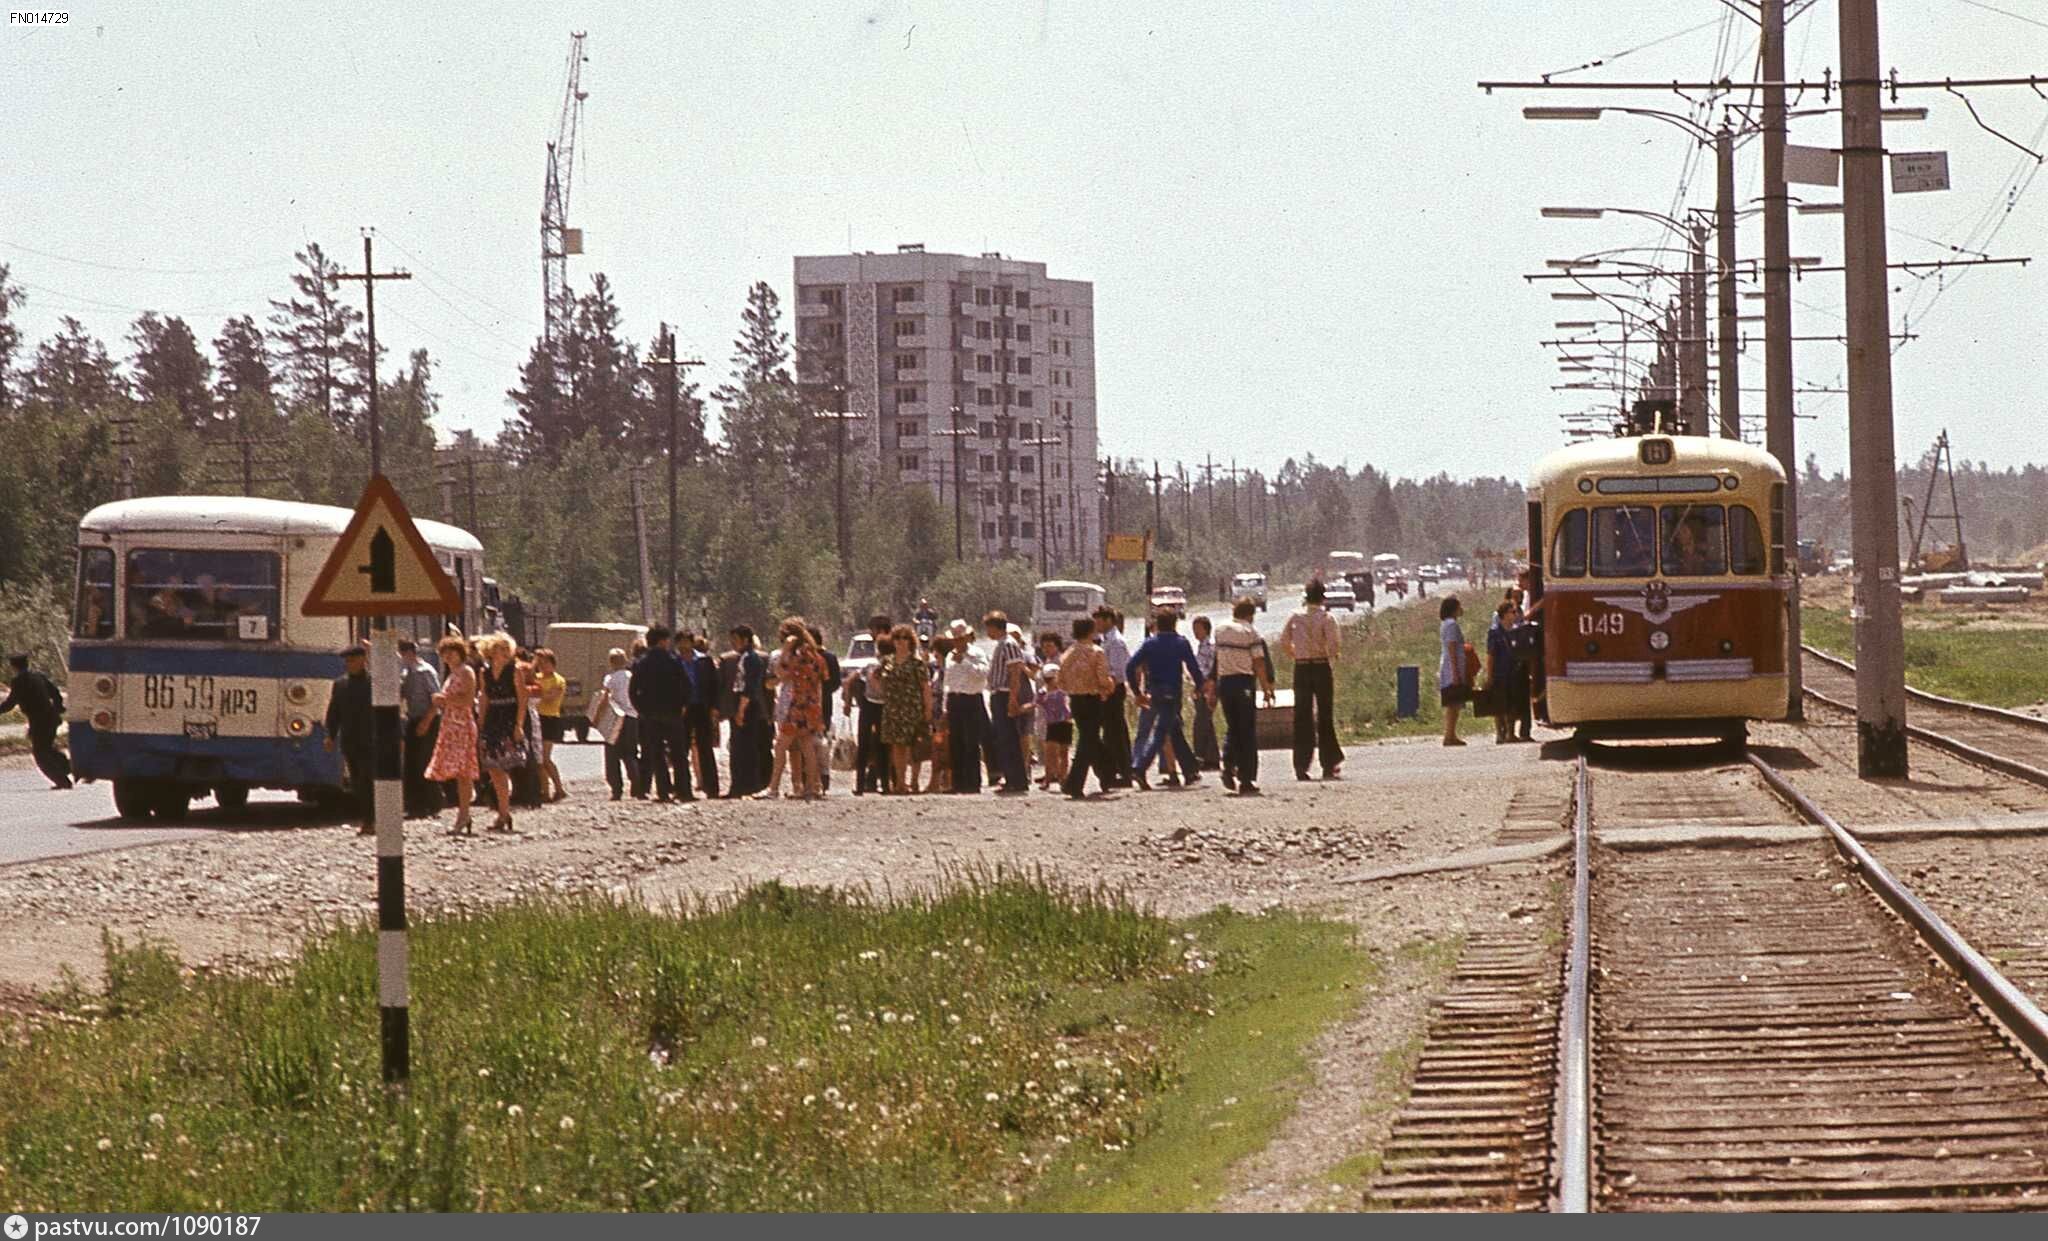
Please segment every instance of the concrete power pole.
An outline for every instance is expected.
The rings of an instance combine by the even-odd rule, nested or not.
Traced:
[[[1699,435],[1710,434],[1707,418],[1707,392],[1708,350],[1705,287],[1707,227],[1696,222],[1692,229],[1690,268],[1683,282],[1684,312],[1679,330],[1684,375],[1681,402],[1689,433]]]
[[[1762,130],[1765,332],[1766,446],[1786,474],[1781,530],[1786,573],[1791,581],[1786,621],[1787,719],[1797,721],[1804,719],[1801,592],[1797,551],[1799,466],[1796,456],[1796,427],[1794,415],[1788,195],[1784,166],[1787,129],[1784,72],[1785,0],[1762,0],[1761,73],[1764,85]]]
[[[1892,401],[1880,56],[1876,0],[1840,0],[1838,25],[1842,94],[1841,156],[1844,210],[1844,257],[1848,336],[1847,371],[1851,459],[1859,774],[1864,778],[1904,778],[1908,771],[1902,633],[1898,584],[1898,506]]]
[[[651,368],[665,369],[667,373],[664,395],[666,419],[666,442],[668,506],[664,622],[672,631],[678,622],[678,556],[679,500],[678,492],[679,426],[678,391],[682,369],[704,365],[700,359],[679,359],[673,332],[665,322],[660,325],[663,355],[648,359],[646,364]]]
[[[1735,265],[1737,260],[1735,217],[1735,182],[1732,132],[1725,121],[1715,136],[1717,183],[1715,214],[1717,241],[1717,292],[1719,360],[1719,409],[1721,438],[1741,440],[1738,314]]]
[[[379,273],[374,270],[372,254],[372,236],[366,229],[363,239],[364,268],[360,274],[338,273],[329,278],[336,280],[362,281],[366,299],[366,331],[368,354],[368,432],[371,475],[381,475],[382,450],[381,431],[377,398],[377,353],[374,299],[375,284],[381,280],[410,280],[410,273],[400,270]]]

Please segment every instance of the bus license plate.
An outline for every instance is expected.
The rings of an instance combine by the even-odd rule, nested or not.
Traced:
[[[218,737],[218,722],[211,720],[186,720],[183,726],[184,735],[189,739],[200,740],[212,740]]]

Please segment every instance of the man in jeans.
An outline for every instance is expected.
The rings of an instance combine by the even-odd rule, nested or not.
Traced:
[[[1148,709],[1141,718],[1144,722],[1132,758],[1134,780],[1141,789],[1149,789],[1145,772],[1163,745],[1170,742],[1181,770],[1184,787],[1199,784],[1199,767],[1185,737],[1181,721],[1182,667],[1190,673],[1197,694],[1205,690],[1205,679],[1190,643],[1177,632],[1178,614],[1171,609],[1161,608],[1154,617],[1154,633],[1147,637],[1127,663],[1127,681],[1136,688],[1140,705]]]
[[[1240,598],[1233,606],[1233,620],[1215,630],[1216,678],[1212,693],[1220,700],[1227,730],[1222,756],[1221,782],[1244,796],[1258,796],[1257,690],[1263,689],[1268,705],[1276,699],[1265,643],[1252,624],[1258,607],[1250,598]]]
[[[1341,641],[1337,624],[1324,608],[1324,587],[1320,581],[1310,581],[1304,589],[1304,606],[1289,617],[1281,634],[1281,644],[1295,661],[1293,764],[1297,780],[1308,781],[1311,758],[1319,752],[1324,780],[1339,779],[1343,755],[1337,740],[1333,716],[1334,668],[1340,652]]]
[[[856,736],[857,740],[855,766],[856,772],[855,795],[887,789],[887,771],[889,763],[889,747],[880,741],[879,732],[883,701],[883,692],[878,659],[863,672],[847,680],[844,691],[857,710]],[[876,614],[870,619],[868,632],[878,657],[886,646],[892,622],[888,615]]]
[[[694,800],[687,763],[677,764],[683,713],[690,699],[690,685],[684,670],[669,646],[673,635],[666,626],[656,625],[647,630],[648,649],[633,665],[628,694],[639,720],[640,752],[640,777],[632,795],[644,799],[651,779],[656,801],[666,803],[678,795],[684,800]],[[680,775],[682,783],[679,793],[672,787],[672,775]]]
[[[988,663],[989,709],[992,719],[997,762],[1002,778],[998,793],[1004,795],[1022,795],[1028,792],[1029,780],[1023,757],[1021,711],[1013,715],[1013,705],[1031,702],[1028,688],[1029,666],[1023,649],[1011,633],[1007,614],[992,610],[984,618],[984,632],[996,645]]]

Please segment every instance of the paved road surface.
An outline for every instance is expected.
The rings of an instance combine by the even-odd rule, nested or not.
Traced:
[[[1269,607],[1254,617],[1254,628],[1270,642],[1276,642],[1288,617],[1302,605],[1302,584],[1276,586],[1269,591]],[[1190,607],[1190,618],[1196,615],[1207,615],[1215,625],[1229,619],[1231,605],[1223,602],[1209,602]],[[1404,599],[1382,594],[1377,604],[1382,609],[1410,605],[1420,598],[1412,589]],[[1371,615],[1371,609],[1361,607],[1349,613],[1340,611],[1335,614],[1341,624]]]
[[[53,791],[26,754],[0,757],[0,867],[47,858],[180,840],[222,831],[270,831],[337,823],[340,817],[300,804],[291,794],[255,790],[245,811],[228,815],[208,801],[196,802],[186,823],[176,827],[122,823],[115,814],[110,783],[82,784],[67,792]],[[602,792],[602,746],[570,744],[557,749],[557,763],[572,789],[586,795]]]

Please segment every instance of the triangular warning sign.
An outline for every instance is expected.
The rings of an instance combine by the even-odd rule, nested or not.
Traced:
[[[348,524],[320,570],[300,609],[305,616],[453,615],[461,613],[461,598],[419,531],[388,478],[373,474]]]

